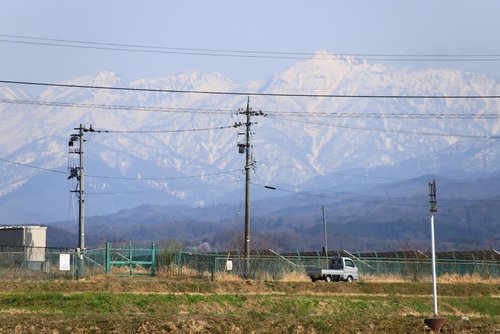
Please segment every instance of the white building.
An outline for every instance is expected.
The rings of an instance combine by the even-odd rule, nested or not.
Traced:
[[[38,267],[37,263],[41,266],[45,259],[46,235],[47,227],[35,226],[0,226],[0,246],[9,251],[19,251],[22,249],[25,255],[23,260],[27,261],[30,267],[34,268]]]

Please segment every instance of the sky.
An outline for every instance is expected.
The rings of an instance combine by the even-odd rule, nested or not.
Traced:
[[[63,1],[47,0],[3,0],[0,13],[0,80],[56,82],[106,70],[114,71],[130,80],[142,78],[154,78],[193,71],[221,73],[238,83],[265,78],[288,67],[299,60],[286,58],[283,53],[311,53],[322,48],[336,54],[374,54],[410,56],[421,61],[385,61],[381,63],[395,66],[455,68],[478,72],[500,79],[500,1],[496,0],[359,0],[355,1],[319,0],[255,0],[251,1],[213,0],[152,1],[108,0]],[[447,61],[423,61],[417,56],[422,54],[441,55],[487,55],[489,60],[475,61],[448,61],[454,57],[444,57]],[[110,50],[110,44],[120,44],[164,47],[163,52],[138,52]],[[74,43],[70,47],[52,46],[62,43],[50,40],[67,40],[79,42],[108,43],[104,45]],[[266,54],[242,53],[245,57],[227,57],[228,51],[258,51]],[[207,56],[207,49],[226,50],[215,56]],[[93,48],[73,47],[87,45]]]

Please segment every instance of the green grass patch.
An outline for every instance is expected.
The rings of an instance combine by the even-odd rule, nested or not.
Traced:
[[[443,306],[450,305],[455,309],[459,309],[465,314],[472,313],[485,315],[490,316],[500,316],[500,298],[496,297],[490,297],[478,296],[480,297],[456,298],[446,298],[443,302]],[[451,312],[454,310],[450,310]]]
[[[0,295],[0,333],[15,332],[20,325],[19,332],[27,332],[43,323],[49,328],[44,332],[71,333],[95,328],[96,333],[113,332],[127,333],[144,332],[206,332],[305,333],[309,332],[324,333],[412,333],[417,328],[423,328],[422,318],[432,314],[432,297],[428,291],[429,284],[403,284],[393,287],[377,284],[297,284],[291,291],[288,286],[271,283],[226,282],[214,284],[190,282],[168,283],[172,293],[156,293],[146,289],[161,289],[160,283],[141,285],[134,282],[127,285],[127,292],[121,291],[40,292],[5,292]],[[500,311],[500,300],[497,286],[472,286],[468,292],[461,296],[462,286],[456,290],[450,285],[440,290],[439,304],[440,310],[448,320],[448,333],[482,333],[495,332]],[[470,321],[461,320],[462,315],[470,315]],[[178,293],[179,289],[191,290],[185,293]],[[50,284],[42,284],[50,291]],[[205,287],[209,292],[200,293]],[[20,286],[25,283],[14,282]],[[474,296],[471,291],[478,291]]]

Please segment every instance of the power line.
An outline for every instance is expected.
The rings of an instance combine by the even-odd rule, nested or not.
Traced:
[[[355,174],[343,172],[327,172],[327,174],[319,174],[318,176],[322,177],[331,176],[331,175],[344,177],[355,178],[379,179],[383,180],[404,181],[414,177],[401,177],[377,175],[371,175]],[[480,183],[486,179],[487,181],[494,180],[500,180],[500,178],[495,176],[489,176],[487,177],[471,179],[449,179],[451,178],[437,179],[440,183]],[[310,168],[305,168],[294,166],[278,165],[264,161],[260,160],[257,163],[271,167],[285,168],[294,170],[298,170],[318,174],[318,170]]]
[[[465,113],[421,113],[423,114],[411,113],[357,112],[319,112],[303,111],[263,110],[267,115],[278,116],[289,116],[305,118],[306,117],[323,118],[361,118],[388,119],[462,119],[466,120],[473,119],[500,119],[500,114],[494,113],[483,113],[479,114]],[[115,105],[65,102],[33,100],[0,99],[0,103],[55,107],[74,108],[85,108],[115,110],[138,111],[152,112],[208,114],[213,115],[217,114],[222,115],[228,115],[234,112],[232,109],[209,108],[190,108],[150,106]]]
[[[327,193],[312,193],[316,190],[304,190],[288,189],[284,187],[272,187],[276,190],[310,197],[314,197],[330,199],[341,201],[362,202],[362,203],[377,204],[391,206],[418,206],[420,202],[415,201],[412,203],[395,203],[394,201],[412,202],[413,200],[405,198],[389,198],[383,197],[371,196],[372,199],[363,199],[363,197],[371,197],[369,196],[360,195],[354,194],[344,194],[348,196],[343,197],[331,195]],[[253,183],[251,184],[265,187],[267,186],[263,184]],[[391,202],[387,203],[382,202],[387,200]]]
[[[369,204],[396,207],[426,207],[427,203],[422,195],[422,200],[418,198],[392,197],[351,193],[344,192],[340,193],[336,196],[324,191],[326,189],[312,190],[298,189],[292,186],[273,186],[272,189],[275,190],[302,196],[330,199],[340,201],[364,203]],[[464,205],[478,207],[498,207],[498,204],[489,204],[500,202],[500,199],[488,198],[486,199],[441,199],[442,202],[449,203],[439,206],[445,208],[454,208],[461,207]],[[254,185],[269,188],[267,184],[251,183]],[[459,203],[455,205],[451,203]]]
[[[414,135],[449,137],[466,138],[479,139],[500,139],[500,136],[471,135],[463,134],[441,133],[422,131],[396,130],[366,127],[345,125],[335,124],[294,119],[290,118],[271,116],[267,116],[275,119],[306,124],[310,124],[331,127],[347,129],[353,130],[368,131],[388,133],[392,133]]]
[[[405,178],[399,177],[379,176],[354,174],[338,172],[328,172],[327,176],[328,175],[333,175],[345,177],[362,178],[376,179],[399,180],[405,180]],[[314,174],[318,173],[318,171],[314,169],[310,169],[292,166],[290,166],[278,165],[259,160],[258,164],[262,164],[270,167],[289,168],[287,169],[299,170],[314,173]],[[325,175],[321,175],[319,176],[323,176]]]
[[[44,38],[39,37],[1,34],[0,42],[7,43],[55,47],[104,50],[132,52],[200,56],[223,57],[246,58],[281,59],[317,59],[335,61],[339,61],[343,57],[355,57],[359,60],[393,61],[402,62],[485,62],[500,61],[500,54],[403,54],[373,53],[332,53],[326,52],[320,53],[267,51],[218,49],[188,48],[165,46],[97,42],[66,39]]]
[[[151,181],[152,180],[172,180],[183,179],[200,178],[220,175],[238,172],[242,172],[240,168],[231,170],[213,173],[207,173],[203,174],[182,176],[170,177],[118,177],[112,176],[92,175],[86,174],[85,177],[90,178],[106,179],[123,180]],[[54,173],[63,174],[67,175],[69,173],[67,171],[63,171],[46,168],[23,163],[18,162],[11,160],[0,158],[0,161],[17,165],[27,168],[46,171]]]
[[[241,126],[243,124],[238,123],[229,126],[225,126],[206,128],[187,129],[167,130],[101,130],[95,129],[94,132],[101,133],[125,133],[133,134],[156,133],[171,133],[194,132],[207,131],[216,130],[229,129],[236,128]]]
[[[175,113],[199,113],[204,114],[208,113],[225,115],[233,112],[233,109],[199,108],[179,108],[171,107],[149,106],[114,105],[102,104],[80,103],[64,102],[52,101],[30,100],[6,99],[0,99],[0,103],[13,104],[33,105],[38,106],[73,108],[86,108],[99,109],[118,110],[137,111]]]
[[[0,162],[1,161],[17,165],[28,168],[46,171],[54,173],[62,174],[66,174],[67,176],[67,171],[63,171],[46,168],[32,165],[18,162],[6,159],[0,158]]]
[[[165,192],[165,189],[148,189],[150,190],[128,191],[114,191],[92,192],[86,192],[87,195],[127,195],[131,194],[150,193]],[[181,188],[168,188],[169,191],[182,191],[194,189],[208,188],[219,185],[224,184],[240,182],[240,180],[224,180],[220,182],[210,183],[199,184],[195,186],[184,186]]]
[[[193,90],[160,89],[146,88],[118,87],[91,85],[68,84],[24,81],[0,80],[0,83],[8,84],[27,85],[53,87],[109,90],[120,91],[148,92],[163,93],[201,94],[214,95],[252,96],[281,97],[323,98],[361,98],[384,99],[499,99],[500,95],[383,95],[361,94],[309,94],[287,93],[269,93],[247,92],[240,92]]]
[[[110,176],[90,175],[86,174],[86,177],[91,178],[107,179],[120,180],[131,180],[140,181],[163,180],[172,180],[185,179],[200,178],[212,176],[216,176],[230,173],[241,172],[241,169],[236,169],[232,170],[224,171],[221,172],[209,173],[194,175],[185,176],[167,177],[120,177]]]
[[[298,112],[272,111],[267,111],[265,112],[272,116],[291,116],[296,117],[333,118],[337,118],[341,119],[346,118],[357,118],[362,119],[366,118],[383,119],[459,119],[463,119],[467,120],[472,119],[500,119],[500,114],[494,113],[484,113],[478,114],[466,113],[424,113],[420,114],[414,113],[406,113],[362,112],[306,112],[308,111]]]

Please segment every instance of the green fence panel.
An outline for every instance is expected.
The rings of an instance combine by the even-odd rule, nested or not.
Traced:
[[[219,275],[234,275],[243,277],[245,260],[241,253],[206,253],[186,252],[176,249],[157,249],[155,242],[149,247],[136,248],[131,245],[120,247],[114,247],[107,243],[105,248],[86,250],[83,254],[83,272],[86,277],[103,274],[128,275],[156,275],[158,271],[164,272],[174,269],[178,272],[186,273],[190,275],[207,276],[217,279]],[[78,259],[75,249],[55,249],[43,248],[39,249],[7,248],[0,247],[0,279],[76,279]],[[428,256],[420,252],[406,252],[400,253],[384,253],[358,254],[353,258],[357,263],[361,276],[376,276],[387,275],[402,276],[406,279],[417,280],[431,275],[431,262]],[[259,279],[279,279],[288,274],[305,275],[306,267],[323,267],[326,262],[326,257],[318,252],[302,253],[298,252],[282,255],[263,251],[258,254],[252,254],[250,262],[250,278]],[[457,257],[454,252],[437,258],[437,275],[477,275],[483,278],[497,279],[499,275],[500,257],[493,252],[480,256],[462,254]],[[60,270],[61,254],[70,259],[68,270]],[[330,252],[329,256],[345,253],[337,250]],[[232,262],[229,271],[228,260]]]

